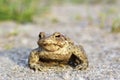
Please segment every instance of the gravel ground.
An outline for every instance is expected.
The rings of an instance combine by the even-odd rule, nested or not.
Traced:
[[[110,33],[109,29],[102,29],[98,27],[91,25],[87,24],[84,20],[84,23],[78,23],[80,24],[71,21],[63,23],[63,22],[58,23],[54,24],[49,23],[49,19],[48,21],[41,25],[37,24],[22,24],[24,25],[13,23],[15,22],[8,22],[0,23],[0,39],[1,37],[0,44],[0,80],[119,80],[120,78],[120,34]],[[29,54],[32,49],[37,47],[36,40],[37,42],[38,36],[38,35],[40,31],[44,31],[49,34],[58,31],[68,36],[72,39],[73,39],[76,44],[80,44],[83,45],[89,60],[89,64],[90,64],[88,69],[84,71],[76,71],[71,69],[67,69],[63,71],[56,71],[52,70],[40,72],[35,72],[28,67],[27,64]],[[67,12],[64,16],[62,13],[62,10],[64,13],[64,10],[69,13],[71,11],[68,7],[66,8],[61,9],[60,14],[57,10],[56,12],[56,8],[57,7],[53,8],[54,14],[56,14],[60,16],[59,14],[63,15],[63,17],[66,16]],[[65,17],[65,19],[69,19],[69,17]],[[75,13],[71,13],[74,14],[79,13],[77,12]],[[13,32],[16,31],[18,32]],[[10,50],[5,50],[8,49]]]

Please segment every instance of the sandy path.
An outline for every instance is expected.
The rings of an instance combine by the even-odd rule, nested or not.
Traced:
[[[0,80],[119,80],[120,78],[120,34],[116,34],[110,33],[107,29],[103,29],[96,27],[90,25],[89,27],[85,22],[84,25],[86,26],[82,26],[83,23],[77,24],[69,22],[67,22],[63,23],[63,22],[55,24],[42,24],[44,25],[32,24],[20,25],[13,22],[6,22],[0,24],[0,39],[1,37],[0,44]],[[35,72],[32,70],[27,66],[28,56],[30,52],[30,50],[36,47],[38,47],[37,46],[36,42],[38,38],[38,34],[40,31],[44,31],[48,33],[52,33],[56,31],[62,32],[63,33],[73,39],[76,44],[80,44],[84,47],[88,57],[90,66],[89,65],[89,69],[85,71],[77,71],[69,69],[66,71],[53,71],[39,72]],[[13,30],[18,30],[18,31],[17,35],[11,36],[9,36],[10,32],[15,31]],[[7,50],[5,50],[6,45],[12,45],[13,49]]]

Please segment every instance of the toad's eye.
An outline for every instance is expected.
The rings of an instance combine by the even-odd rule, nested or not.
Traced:
[[[39,38],[41,38],[41,35],[39,33]]]
[[[39,35],[40,40],[41,38],[45,38],[45,33],[44,32],[40,32]]]
[[[59,38],[61,35],[56,35],[55,37]]]

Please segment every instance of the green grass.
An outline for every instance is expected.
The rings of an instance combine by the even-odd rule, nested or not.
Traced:
[[[116,33],[120,32],[120,16],[116,18],[115,18],[112,23],[112,27],[111,31]]]
[[[100,21],[100,28],[101,28],[105,27],[105,23],[107,18],[107,14],[103,12],[102,11],[99,15]]]
[[[66,0],[64,1],[69,2],[75,4],[84,4],[82,3],[94,4],[105,3],[109,4],[112,3],[110,4],[116,3],[117,0]]]
[[[38,7],[38,3],[40,3],[40,0],[0,0],[0,20],[13,20],[19,22],[23,22],[21,23],[26,22],[31,22],[33,18],[33,17],[36,13],[40,11],[40,12],[44,12],[44,10],[46,7],[44,9],[44,6],[39,7],[39,10]]]
[[[7,50],[8,50],[12,49],[14,44],[10,43],[8,44],[7,44],[3,47]]]
[[[19,31],[18,27],[15,27],[10,33],[9,31],[8,37],[13,36],[15,36],[19,35],[20,31]]]
[[[87,4],[91,3],[89,4],[94,3],[104,3],[102,2],[109,3],[114,3],[118,0],[0,0],[0,21],[7,20],[13,20],[17,22],[23,23],[27,22],[31,22],[32,21],[34,16],[37,14],[44,14],[47,10],[48,12],[49,8],[51,5],[62,4],[70,3],[71,4],[80,4],[89,3]],[[111,11],[112,13],[112,10]]]
[[[71,3],[80,4],[81,3],[85,3],[87,1],[85,0],[67,0]]]
[[[83,17],[79,14],[76,14],[74,17],[74,18],[76,21],[80,21],[82,18]]]
[[[51,22],[55,24],[59,22],[60,22],[58,18],[54,17],[51,19]]]

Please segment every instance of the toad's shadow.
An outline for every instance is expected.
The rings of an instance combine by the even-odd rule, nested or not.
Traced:
[[[28,67],[28,59],[31,49],[27,48],[15,48],[13,49],[4,51],[0,51],[0,56],[8,57],[9,59],[15,63],[20,66],[27,67]]]

